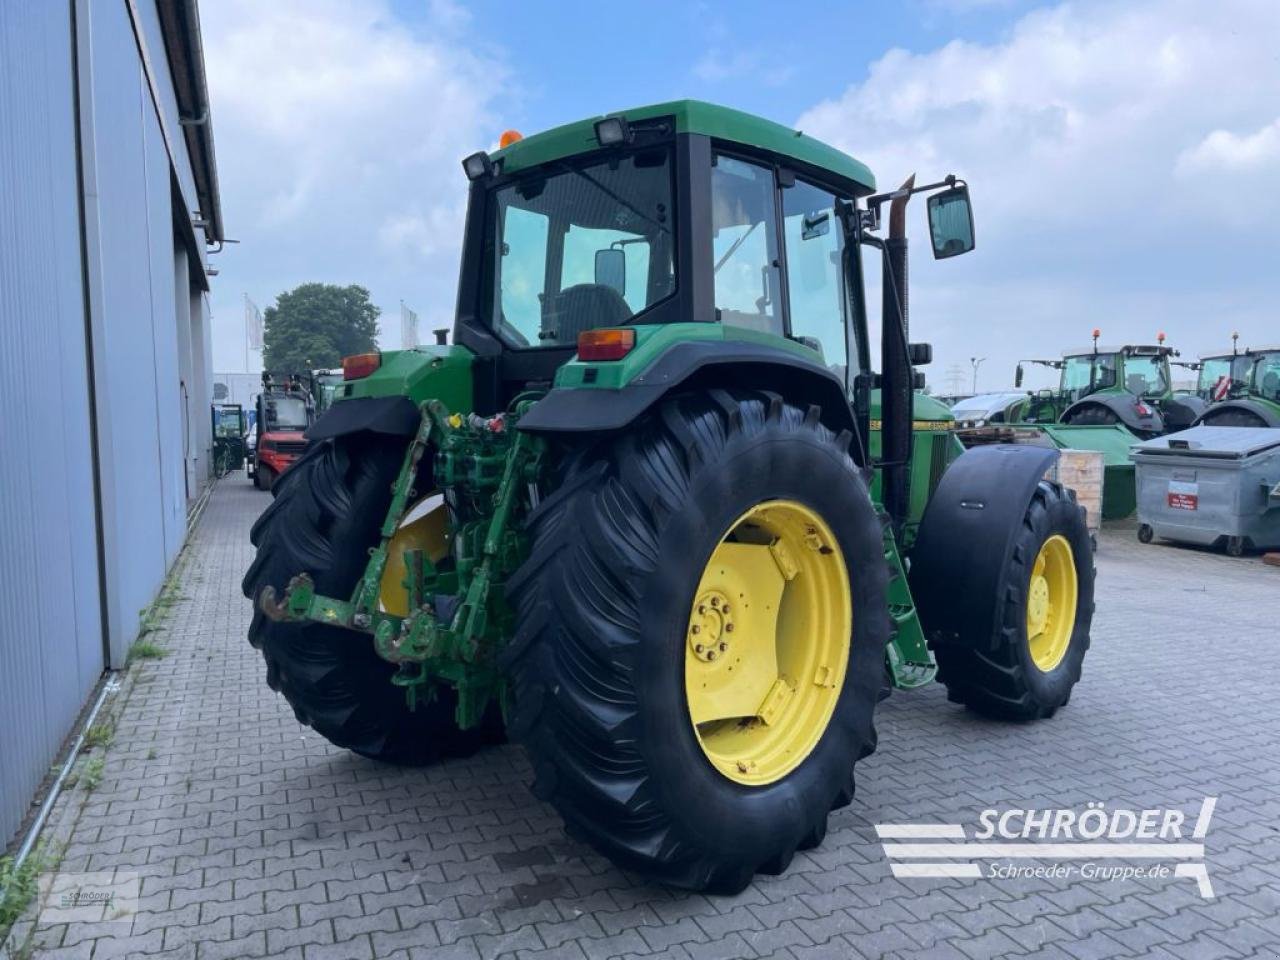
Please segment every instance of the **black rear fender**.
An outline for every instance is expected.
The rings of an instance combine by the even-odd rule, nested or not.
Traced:
[[[804,408],[816,405],[821,422],[836,433],[848,430],[856,442],[850,444],[850,453],[859,465],[865,465],[865,449],[840,376],[821,363],[775,349],[744,342],[698,341],[677,344],[666,351],[648,368],[621,389],[559,388],[551,391],[520,420],[520,430],[548,434],[607,433],[627,429],[667,395],[682,391],[737,388],[778,393],[791,403]]]

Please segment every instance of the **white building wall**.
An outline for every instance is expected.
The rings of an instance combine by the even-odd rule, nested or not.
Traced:
[[[0,847],[16,829],[61,742],[102,671],[103,661],[90,432],[90,399],[81,268],[69,4],[0,3],[0,38],[23,37],[23,43],[4,43],[0,66],[0,235],[0,383],[5,411],[0,427],[5,455],[0,459],[0,641]]]
[[[140,611],[154,599],[184,542],[187,510],[207,479],[210,446],[211,350],[208,302],[201,289],[205,258],[202,230],[196,229],[197,249],[186,247],[192,213],[198,204],[154,0],[56,0],[12,3],[0,0],[0,276],[0,386],[6,408],[0,478],[0,693],[0,847],[10,838],[105,666],[121,666],[138,632]]]

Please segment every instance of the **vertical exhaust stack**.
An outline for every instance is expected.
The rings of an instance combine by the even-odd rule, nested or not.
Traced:
[[[913,438],[913,376],[909,347],[908,266],[908,242],[906,236],[906,209],[915,178],[914,173],[903,183],[900,195],[893,197],[890,204],[888,237],[885,242],[882,294],[881,458],[884,462],[882,481],[884,506],[894,525],[895,533],[899,533],[909,511],[909,475]]]

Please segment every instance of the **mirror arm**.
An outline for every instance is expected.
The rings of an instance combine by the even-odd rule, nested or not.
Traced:
[[[866,206],[873,222],[871,225],[864,225],[868,229],[878,229],[880,222],[880,207],[887,201],[906,199],[916,194],[946,187],[967,186],[967,182],[953,174],[949,174],[942,181],[921,185],[914,185],[885,193],[872,195],[866,198]]]

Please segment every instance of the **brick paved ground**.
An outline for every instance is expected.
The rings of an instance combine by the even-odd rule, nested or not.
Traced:
[[[1072,703],[1052,721],[1021,727],[985,722],[947,703],[940,687],[893,697],[879,709],[880,751],[859,767],[859,793],[851,807],[834,815],[825,845],[797,858],[785,877],[761,879],[738,898],[710,898],[654,889],[564,838],[554,813],[527,794],[528,768],[512,746],[421,771],[386,768],[336,749],[297,724],[284,701],[266,689],[259,655],[243,640],[249,612],[238,582],[251,557],[246,533],[265,497],[237,479],[218,488],[188,554],[184,592],[163,637],[173,654],[140,667],[125,691],[102,782],[91,795],[77,789],[64,803],[63,821],[73,820],[63,870],[131,868],[142,874],[142,909],[134,923],[45,925],[35,931],[36,954],[45,957],[477,958],[744,957],[1208,957],[1280,954],[1280,769],[1277,628],[1280,618],[1280,572],[1258,562],[1137,544],[1127,531],[1108,531],[1101,539],[1095,645]],[[883,821],[961,821],[972,824],[982,808],[1107,804],[1195,808],[1206,794],[1221,797],[1206,843],[1216,900],[1203,900],[1190,879],[1141,882],[894,880],[871,825]]]

